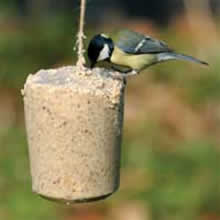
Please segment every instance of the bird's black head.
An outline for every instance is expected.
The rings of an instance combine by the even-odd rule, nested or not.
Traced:
[[[94,36],[90,42],[88,48],[88,57],[91,63],[91,68],[93,68],[97,62],[107,60],[109,60],[111,56],[114,49],[114,44],[111,38],[103,34],[99,34],[95,36]]]

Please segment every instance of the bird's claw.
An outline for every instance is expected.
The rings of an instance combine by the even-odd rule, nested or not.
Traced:
[[[137,70],[133,70],[125,74],[125,77],[134,76],[138,74],[140,72],[135,71]]]

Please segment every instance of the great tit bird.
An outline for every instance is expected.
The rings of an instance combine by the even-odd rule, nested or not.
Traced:
[[[99,34],[94,36],[91,40],[88,47],[88,57],[91,63],[91,69],[98,63],[102,61],[106,61],[111,64],[113,68],[121,72],[126,73],[126,76],[130,75],[134,75],[138,73],[148,67],[155,64],[170,60],[184,60],[193,62],[205,65],[209,64],[191,56],[186,55],[178,53],[168,47],[168,45],[164,42],[153,38],[149,36],[138,33],[128,30],[124,30],[118,33],[117,41],[113,41],[113,39],[108,36],[104,34]],[[125,67],[126,70],[121,70],[120,66],[121,67]]]

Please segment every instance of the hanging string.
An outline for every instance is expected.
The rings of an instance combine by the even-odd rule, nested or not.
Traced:
[[[86,4],[86,0],[81,0],[80,12],[80,16],[79,31],[77,37],[76,46],[77,44],[78,52],[78,57],[77,66],[82,69],[83,69],[86,62],[84,56],[85,51],[84,48],[84,44],[83,42],[86,37],[85,38],[84,31],[85,18]]]

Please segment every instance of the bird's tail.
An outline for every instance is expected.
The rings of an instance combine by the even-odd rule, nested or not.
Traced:
[[[198,64],[209,65],[207,62],[203,61],[200,60],[191,56],[186,55],[173,52],[166,52],[158,54],[158,61],[161,62],[169,60],[182,60],[198,63]]]

